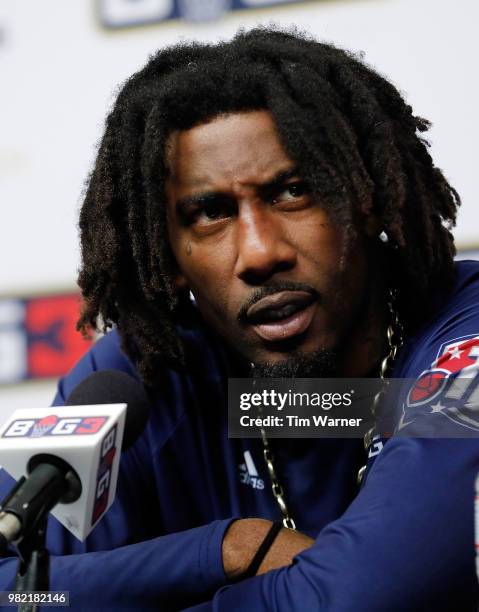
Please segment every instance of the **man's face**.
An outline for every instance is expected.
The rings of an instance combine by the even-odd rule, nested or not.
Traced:
[[[167,182],[169,240],[179,268],[181,279],[185,280],[195,297],[198,308],[209,325],[246,359],[257,364],[281,364],[288,360],[331,351],[344,352],[346,337],[353,338],[368,316],[368,264],[363,233],[359,231],[355,243],[350,246],[346,260],[342,256],[344,229],[333,222],[318,197],[311,195],[295,164],[283,147],[271,114],[266,111],[252,111],[219,116],[211,121],[188,130],[174,133],[168,143],[167,156],[171,174]]]

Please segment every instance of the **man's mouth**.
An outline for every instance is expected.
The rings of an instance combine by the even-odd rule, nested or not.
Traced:
[[[246,321],[262,339],[269,341],[281,341],[289,339],[306,331],[310,324],[314,315],[316,298],[311,294],[305,291],[282,291],[263,298],[250,307],[246,313]]]

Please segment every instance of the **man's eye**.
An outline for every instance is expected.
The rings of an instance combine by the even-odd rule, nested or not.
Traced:
[[[202,213],[204,217],[213,220],[219,218],[224,215],[223,207],[213,204],[212,205],[208,205],[204,207],[201,211],[198,211],[198,216],[201,216]]]
[[[307,185],[303,182],[298,182],[296,183],[292,183],[287,185],[279,191],[273,199],[274,203],[287,201],[293,201],[303,196],[308,193]]]
[[[198,225],[205,224],[229,217],[232,213],[231,206],[226,202],[213,202],[209,203],[205,203],[194,211],[192,222]]]

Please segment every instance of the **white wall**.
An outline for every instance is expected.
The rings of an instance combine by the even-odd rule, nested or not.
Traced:
[[[355,0],[309,2],[265,10],[233,13],[217,24],[190,25],[178,22],[107,32],[97,23],[93,1],[35,0],[3,0],[0,10],[0,28],[3,33],[0,48],[1,99],[0,112],[0,295],[73,286],[78,264],[76,221],[83,182],[92,163],[106,112],[112,101],[116,85],[142,65],[151,51],[182,38],[215,39],[232,35],[240,25],[250,26],[271,21],[287,25],[295,23],[322,38],[354,50],[363,50],[367,61],[389,76],[406,93],[416,112],[432,120],[435,124],[431,134],[433,157],[462,195],[464,204],[456,234],[459,245],[478,242],[479,213],[475,207],[476,143],[479,139],[479,123],[476,119],[478,38],[476,33],[479,11],[474,0]],[[0,405],[24,402],[19,392],[0,391]],[[24,397],[27,403],[36,399],[27,393]]]
[[[11,413],[18,409],[25,408],[40,408],[49,406],[53,400],[56,390],[56,384],[49,380],[38,382],[29,382],[18,385],[6,386],[0,389],[0,425],[9,417]]]

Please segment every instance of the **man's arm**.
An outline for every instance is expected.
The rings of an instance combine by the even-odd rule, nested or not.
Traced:
[[[312,546],[297,556],[292,565],[220,590],[209,604],[196,607],[194,611],[235,612],[301,612],[307,611],[348,612],[419,612],[460,610],[464,612],[476,610],[479,593],[474,568],[473,502],[475,477],[479,470],[479,439],[392,439],[385,447],[370,471],[366,485],[341,518],[325,527]]]
[[[270,529],[272,522],[267,520],[259,519],[241,519],[232,523],[226,533],[222,546],[222,554],[225,573],[229,580],[233,580],[242,575],[248,568],[256,552]],[[305,535],[290,529],[283,528],[279,533],[265,556],[258,570],[257,575],[291,564],[295,556],[312,545],[314,540]]]
[[[223,535],[230,521],[213,521],[208,525],[130,545],[111,550],[51,557],[50,590],[66,591],[70,592],[70,607],[79,610],[115,610],[127,608],[134,610],[155,609],[179,609],[210,597],[225,581],[220,552]],[[0,559],[0,590],[12,590],[18,561],[15,557]]]

